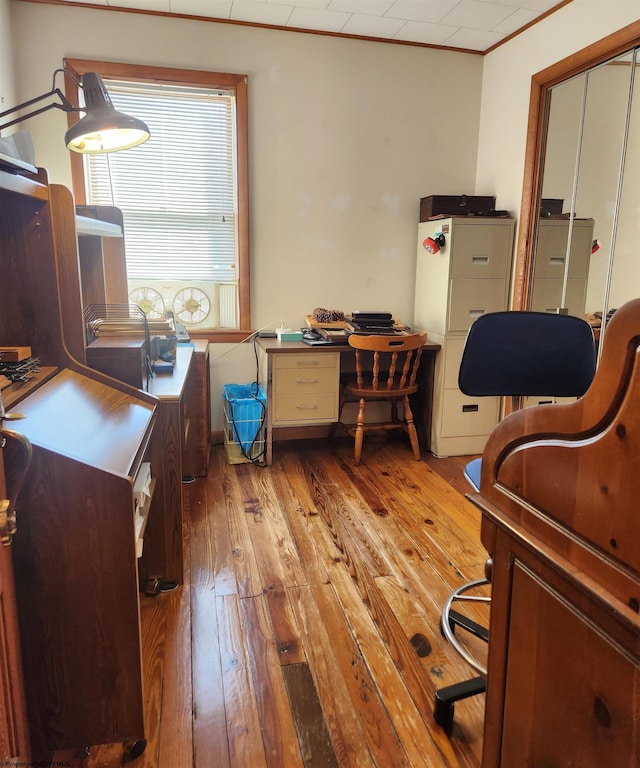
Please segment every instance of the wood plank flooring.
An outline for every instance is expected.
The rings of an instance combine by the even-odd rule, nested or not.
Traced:
[[[439,614],[447,594],[462,582],[482,576],[486,554],[479,541],[480,514],[463,496],[462,459],[439,460],[427,455],[416,463],[404,438],[400,440],[366,438],[361,466],[352,466],[352,441],[276,443],[272,468],[227,463],[223,446],[213,448],[209,476],[183,487],[185,501],[186,579],[178,591],[142,598],[143,649],[148,747],[133,764],[138,768],[313,768],[320,766],[395,768],[480,766],[484,696],[457,703],[453,731],[447,735],[432,719],[434,689],[474,675],[439,634]],[[121,744],[93,747],[84,759],[66,755],[68,766],[113,768],[127,762]]]

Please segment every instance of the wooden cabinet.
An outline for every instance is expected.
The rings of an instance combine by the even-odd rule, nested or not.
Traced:
[[[188,425],[185,448],[183,455],[183,478],[199,477],[207,476],[210,455],[211,437],[210,364],[209,343],[208,339],[197,339],[192,342],[194,351],[191,374],[187,383],[186,403],[188,410]]]
[[[0,668],[4,671],[0,688],[0,759],[10,766],[9,759],[16,765],[22,762],[27,763],[30,756],[23,675],[22,658],[20,647],[13,567],[12,536],[8,534],[5,517],[3,537],[0,547],[0,602],[2,606],[0,613]],[[15,509],[19,479],[13,482],[5,476],[4,455],[25,444],[3,431],[0,435],[0,511],[4,517]],[[28,443],[27,449],[12,460],[18,477],[24,473],[30,459]]]
[[[16,582],[32,743],[42,748],[54,749],[144,738],[144,728],[134,496],[134,483],[151,436],[155,407],[70,369],[63,369],[18,405],[25,416],[18,429],[33,443],[33,457],[20,498],[20,521],[14,545]]]
[[[144,738],[136,518],[134,486],[138,472],[150,453],[157,402],[156,398],[84,366],[83,303],[73,198],[66,188],[49,184],[45,170],[33,174],[0,170],[0,345],[30,346],[40,365],[40,372],[28,382],[11,384],[3,393],[8,408],[24,413],[24,419],[12,422],[12,428],[28,437],[33,447],[33,457],[19,498],[17,532],[12,543],[30,738],[35,752]]]
[[[480,453],[500,414],[499,398],[468,398],[458,390],[457,379],[466,334],[473,321],[482,314],[508,309],[513,236],[513,221],[509,219],[454,217],[419,224],[418,236],[414,316],[414,327],[427,331],[429,341],[442,345],[435,364],[431,437],[431,449],[436,456],[461,455]],[[441,232],[446,240],[437,253],[429,253],[422,245],[427,237],[435,238]]]
[[[182,495],[183,459],[191,426],[188,397],[191,385],[189,381],[193,373],[193,347],[179,345],[173,374],[155,376],[150,379],[149,390],[159,400],[157,430],[162,439],[153,440],[151,459],[156,483],[140,566],[141,585],[152,593],[164,583],[182,584],[183,578],[183,514]]]

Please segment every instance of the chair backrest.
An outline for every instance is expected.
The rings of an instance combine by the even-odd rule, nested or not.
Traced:
[[[380,391],[395,389],[403,389],[416,386],[417,374],[422,350],[427,338],[426,334],[415,333],[401,336],[381,335],[368,335],[350,334],[349,339],[349,344],[356,349],[356,370],[357,384],[360,388],[364,382],[364,372],[369,366],[363,366],[361,351],[373,352],[373,363],[371,367],[371,386],[373,390]]]
[[[577,317],[536,312],[505,311],[482,315],[471,326],[466,340],[459,372],[459,388],[463,393],[473,396],[581,396],[587,391],[595,374],[596,354],[593,331],[587,322]]]

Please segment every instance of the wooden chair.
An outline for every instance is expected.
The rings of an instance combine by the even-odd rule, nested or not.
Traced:
[[[402,336],[352,334],[349,338],[349,343],[355,350],[356,379],[344,385],[341,393],[338,420],[340,422],[344,405],[348,400],[360,400],[356,425],[347,429],[355,438],[354,459],[356,465],[360,463],[364,433],[403,428],[408,433],[415,458],[420,461],[420,449],[409,398],[418,389],[417,375],[422,349],[426,340],[426,334],[415,333]],[[391,401],[391,412],[390,421],[365,424],[365,408],[368,400]],[[398,401],[403,403],[403,419],[398,418]],[[371,353],[373,359],[369,365],[370,356],[366,353]]]

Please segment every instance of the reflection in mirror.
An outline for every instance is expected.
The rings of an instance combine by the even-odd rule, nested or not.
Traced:
[[[640,295],[640,49],[636,49],[633,66],[628,68],[636,74],[631,85],[631,99],[628,124],[628,136],[625,147],[624,166],[616,228],[608,302],[608,310],[613,309]]]
[[[533,275],[530,308],[539,311],[562,311],[580,316],[602,314],[606,322],[607,311],[640,294],[640,255],[635,244],[640,243],[637,211],[640,204],[640,97],[633,102],[635,59],[632,54],[625,54],[549,88],[546,137],[540,156],[543,163],[540,214],[535,241]]]

